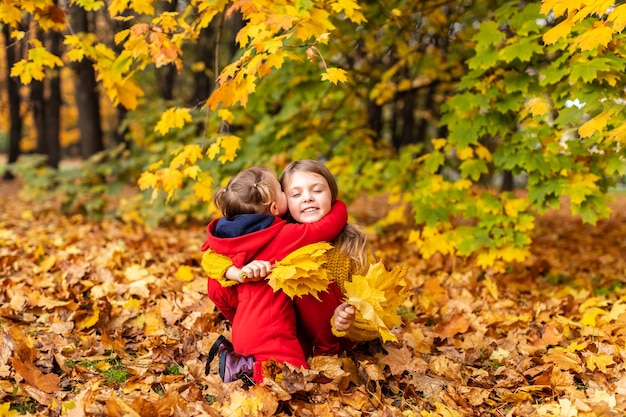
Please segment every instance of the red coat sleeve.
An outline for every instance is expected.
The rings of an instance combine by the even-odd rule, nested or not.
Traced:
[[[299,248],[313,243],[324,241],[331,241],[339,234],[347,222],[348,217],[346,204],[338,199],[332,207],[330,212],[325,217],[314,223],[287,223],[272,241],[268,248],[268,252],[256,254],[255,259],[265,259],[271,261],[280,260],[290,253]],[[270,251],[272,256],[267,256]]]

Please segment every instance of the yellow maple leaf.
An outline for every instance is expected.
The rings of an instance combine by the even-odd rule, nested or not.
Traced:
[[[229,124],[233,122],[235,118],[233,114],[230,110],[226,109],[221,109],[219,110],[218,111],[218,116],[227,123],[229,123]]]
[[[325,291],[329,284],[329,280],[326,269],[321,267],[326,263],[326,251],[333,247],[328,242],[320,242],[305,246],[294,251],[280,261],[276,263],[267,279],[270,286],[276,291],[281,290],[287,295],[292,298],[296,296],[311,295],[318,299],[319,292]]]
[[[613,22],[613,30],[618,33],[622,32],[622,31],[626,26],[626,4],[621,4],[613,9],[609,14],[607,19],[609,22]]]
[[[347,302],[354,306],[358,315],[369,322],[378,329],[384,341],[397,341],[396,336],[391,333],[390,329],[402,323],[401,318],[398,313],[398,309],[407,297],[406,289],[406,282],[404,278],[406,271],[404,267],[397,266],[388,271],[381,261],[370,266],[366,275],[354,275],[351,282],[346,282],[345,286]]]
[[[347,73],[345,70],[338,68],[328,68],[325,73],[322,74],[321,79],[330,81],[335,85],[339,82],[347,82]]]
[[[129,8],[133,10],[139,14],[151,15],[155,13],[154,4],[151,0],[128,0]]]
[[[543,36],[543,40],[548,46],[555,43],[561,38],[566,38],[570,34],[572,29],[574,25],[573,16],[568,16],[568,18],[561,22],[557,25],[546,32]]]
[[[109,93],[110,97],[115,105],[120,104],[130,110],[134,110],[138,104],[138,98],[144,96],[144,91],[129,79],[127,79],[120,83],[113,85]]]
[[[504,208],[506,214],[510,217],[517,217],[521,211],[523,211],[529,206],[529,202],[524,198],[512,198],[514,199],[509,199],[505,201]]]
[[[612,356],[605,353],[599,353],[593,354],[588,356],[585,361],[586,362],[586,366],[589,370],[593,371],[597,368],[601,370],[602,372],[606,372],[608,366],[615,364],[614,360],[613,360]]]
[[[187,282],[193,280],[194,277],[193,274],[191,267],[187,265],[180,265],[175,274],[176,277],[183,281]]]
[[[0,20],[4,23],[9,25],[9,27],[13,26],[17,26],[21,21],[22,17],[22,13],[20,9],[15,5],[14,5],[9,2],[2,2],[0,5]]]
[[[264,402],[262,398],[248,393],[242,390],[237,390],[230,393],[230,397],[227,404],[221,405],[218,403],[214,405],[222,415],[226,415],[236,417],[242,417],[254,415],[270,415],[264,413]]]
[[[222,163],[225,163],[231,161],[233,161],[236,156],[237,150],[240,149],[240,137],[233,135],[227,135],[220,138],[220,147],[224,150],[224,154],[217,159]]]
[[[592,50],[597,48],[600,46],[606,47],[613,37],[613,29],[604,23],[600,22],[596,22],[591,30],[586,31],[577,38],[575,42],[583,51]]]
[[[99,315],[100,311],[96,304],[94,304],[93,307],[93,314],[84,318],[76,324],[76,329],[78,330],[82,330],[87,329],[92,327],[97,323],[99,319]]]
[[[154,173],[148,172],[143,172],[138,180],[138,185],[141,190],[145,190],[149,188],[154,188],[156,187],[158,182],[158,178]]]
[[[166,202],[169,202],[173,196],[176,190],[180,189],[182,187],[183,181],[182,182],[183,176],[180,170],[165,168],[158,171],[161,175],[163,189],[167,194]]]
[[[44,67],[53,68],[56,66],[63,67],[63,61],[57,56],[47,51],[47,50],[39,40],[32,40],[31,43],[32,47],[28,50],[28,59],[26,60],[22,59],[13,65],[10,75],[13,77],[20,77],[20,81],[25,84],[29,84],[34,79],[39,81],[43,80],[45,74]]]
[[[533,116],[541,116],[547,113],[550,109],[550,102],[544,97],[536,97],[529,100],[525,105],[525,106],[530,112]]]
[[[615,110],[611,108],[604,110],[599,114],[594,117],[583,124],[578,130],[579,135],[583,138],[591,137],[595,132],[601,132],[606,126],[611,118],[615,114]]]
[[[164,135],[171,129],[176,128],[181,129],[186,123],[190,123],[192,119],[189,108],[172,108],[167,110],[162,114],[160,119],[153,130],[162,134],[160,135]]]
[[[200,159],[202,159],[202,149],[199,145],[195,144],[190,144],[178,149],[175,156],[170,163],[170,168],[174,169],[178,169],[180,167],[188,164],[186,163],[193,164]]]
[[[590,326],[595,327],[597,323],[596,319],[599,315],[603,315],[607,312],[600,308],[594,307],[589,309],[588,309],[584,312],[583,316],[580,321],[581,324]]]
[[[206,202],[211,202],[213,194],[212,188],[213,184],[213,179],[209,174],[201,171],[198,175],[197,180],[193,186],[194,195]]]

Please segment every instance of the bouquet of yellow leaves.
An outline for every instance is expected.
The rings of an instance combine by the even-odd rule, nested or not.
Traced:
[[[323,267],[326,262],[326,251],[333,247],[328,242],[320,242],[314,244],[308,245],[294,251],[280,261],[275,264],[268,278],[268,282],[274,291],[282,290],[287,295],[292,298],[299,296],[310,294],[319,300],[318,295],[320,291],[325,291],[330,283],[329,279],[327,275],[327,270]]]
[[[394,327],[401,324],[402,320],[398,313],[398,309],[407,297],[405,276],[406,270],[403,266],[397,266],[388,271],[381,261],[371,265],[366,275],[353,275],[351,282],[345,282],[345,286],[347,302],[355,307],[358,316],[359,314],[381,333],[383,341],[397,341],[397,337],[389,331]]]

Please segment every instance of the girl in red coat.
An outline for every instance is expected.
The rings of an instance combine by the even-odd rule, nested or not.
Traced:
[[[348,223],[337,237],[332,241],[334,248],[327,253],[328,259],[326,266],[332,281],[326,291],[318,294],[319,300],[312,296],[295,297],[294,301],[299,320],[298,324],[301,341],[307,355],[333,355],[352,347],[355,342],[377,339],[380,334],[377,329],[355,312],[353,307],[343,301],[344,283],[350,281],[353,274],[365,274],[370,264],[377,261],[367,246],[367,238],[364,232],[354,224]],[[288,165],[281,175],[281,183],[287,195],[290,218],[298,222],[307,223],[318,221],[328,213],[337,199],[338,189],[335,179],[327,168],[320,161],[310,160],[299,160]],[[268,275],[272,268],[271,263],[258,259],[241,269],[233,267],[227,259],[206,252],[203,261],[203,266],[220,265],[219,275],[226,271],[226,278],[233,281],[219,280],[224,285],[237,284],[241,270],[252,279],[259,279]]]
[[[240,268],[252,260],[261,259],[272,264],[300,247],[321,241],[329,241],[335,238],[347,223],[347,210],[344,202],[336,201],[326,215],[306,224],[289,223],[279,217],[287,214],[287,200],[275,174],[268,169],[256,167],[245,170],[233,177],[225,189],[218,191],[214,197],[215,204],[221,210],[223,217],[210,222],[207,228],[207,237],[202,247],[203,251],[211,250],[229,258],[233,266]],[[209,356],[208,366],[217,353],[220,360],[220,374],[225,382],[230,382],[252,372],[254,382],[262,381],[262,363],[269,359],[303,368],[307,367],[305,354],[296,334],[296,316],[293,301],[281,291],[275,292],[265,281],[248,281],[235,286],[224,286],[216,280],[223,276],[230,265],[222,265],[214,262],[207,266],[203,260],[203,266],[209,275],[208,284],[209,297],[232,324],[232,345],[222,337],[218,338]],[[312,206],[306,210],[309,215],[318,210]]]

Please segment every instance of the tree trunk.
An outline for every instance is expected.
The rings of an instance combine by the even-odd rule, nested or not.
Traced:
[[[21,55],[18,50],[19,42],[10,40],[9,25],[3,25],[3,33],[5,41],[6,50],[6,75],[8,86],[9,116],[10,116],[10,133],[7,169],[4,174],[4,179],[9,180],[13,179],[14,175],[11,170],[10,165],[14,163],[18,160],[20,153],[20,145],[22,133],[22,119],[20,113],[20,99],[19,92],[20,84],[19,77],[10,77],[10,71],[17,59]]]
[[[395,143],[395,149],[398,150],[403,147],[410,144],[417,143],[421,138],[416,137],[415,130],[415,113],[418,91],[415,89],[411,89],[404,94],[402,98],[401,121],[402,125],[400,134],[397,143]]]
[[[36,131],[36,153],[47,155],[47,147],[45,123],[45,113],[44,90],[44,81],[32,80],[30,84],[30,105],[33,116],[33,120]]]
[[[60,75],[60,71],[53,71],[50,77],[49,86],[49,96],[45,103],[45,107],[44,118],[45,122],[48,160],[48,165],[56,169],[58,168],[61,158],[60,133],[60,116],[61,102]],[[52,54],[61,57],[62,34],[54,31],[49,31],[49,49]]]
[[[79,113],[78,122],[80,133],[80,147],[82,159],[86,159],[104,149],[99,97],[93,63],[87,58],[71,65],[76,75],[75,98]],[[89,33],[89,25],[87,12],[83,8],[73,4],[70,8],[70,19],[72,30],[76,33]]]
[[[368,124],[369,128],[374,132],[374,137],[377,141],[380,138],[382,131],[383,122],[382,117],[382,106],[378,105],[374,100],[370,100],[367,102]]]

